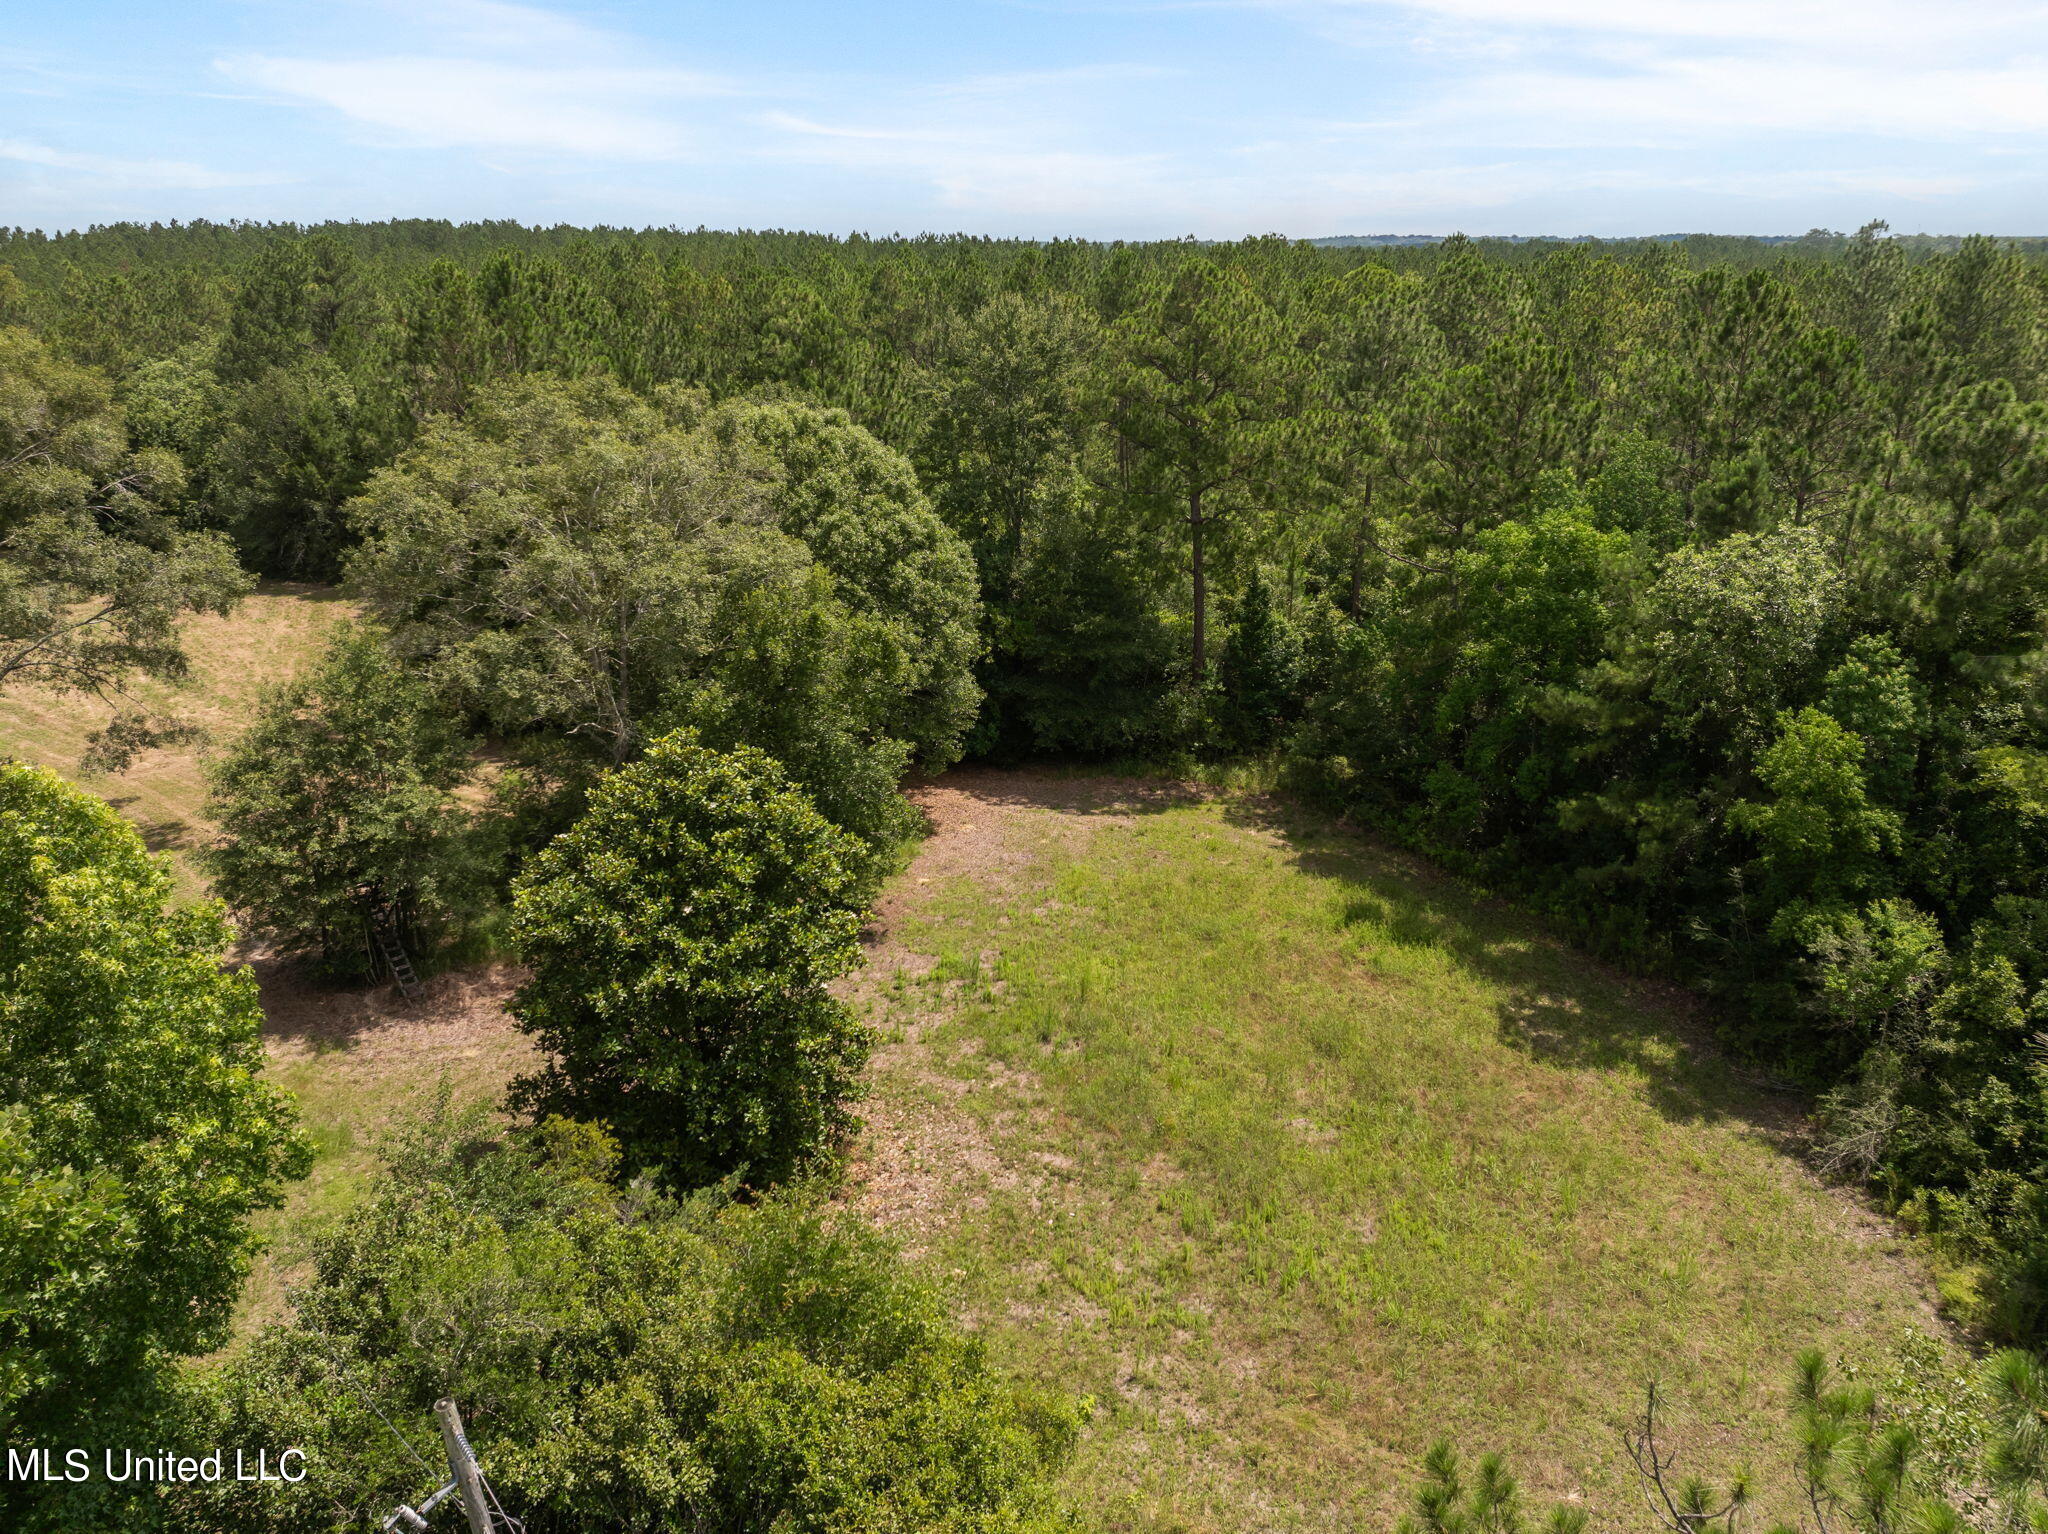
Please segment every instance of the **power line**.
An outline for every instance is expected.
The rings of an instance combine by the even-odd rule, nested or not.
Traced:
[[[353,1377],[338,1354],[329,1350],[328,1359],[338,1376],[356,1392],[365,1404],[413,1459],[431,1476],[436,1474],[434,1467],[404,1436],[384,1413],[360,1382]]]

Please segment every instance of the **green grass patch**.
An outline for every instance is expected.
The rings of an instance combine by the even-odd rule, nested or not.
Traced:
[[[267,1075],[293,1096],[315,1155],[309,1176],[287,1189],[283,1205],[256,1218],[256,1230],[265,1242],[238,1308],[236,1335],[243,1340],[283,1310],[287,1289],[307,1272],[318,1242],[367,1196],[381,1168],[381,1154],[392,1131],[428,1112],[444,1093],[457,1106],[500,1103],[507,1080],[533,1063],[529,1044],[501,1013],[513,976],[499,968],[450,977],[423,1002],[399,1006],[388,992],[321,991],[295,974],[272,975],[265,988],[272,1009]]]
[[[1116,1529],[1170,1530],[1378,1526],[1406,1498],[1429,1440],[1448,1431],[1468,1449],[1510,1449],[1533,1494],[1581,1497],[1619,1518],[1635,1505],[1618,1431],[1652,1375],[1672,1392],[1696,1469],[1724,1472],[1749,1458],[1774,1511],[1791,1512],[1783,1384],[1802,1344],[1864,1357],[1930,1313],[1930,1279],[1905,1241],[1807,1173],[1783,1148],[1800,1105],[1742,1079],[1653,990],[1587,961],[1523,918],[1310,816],[1278,816],[1244,800],[1124,805],[1116,817],[1026,812],[1012,822],[1036,858],[1008,887],[962,876],[934,884],[895,935],[939,962],[900,1003],[908,1012],[954,1009],[922,1042],[918,1067],[884,1070],[877,1086],[901,1113],[965,1116],[1003,1170],[961,1170],[933,1254],[1002,1351],[1042,1378],[1093,1393],[1101,1407],[1074,1489]]]

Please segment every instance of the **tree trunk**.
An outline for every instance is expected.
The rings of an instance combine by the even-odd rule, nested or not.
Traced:
[[[1202,510],[1202,494],[1198,489],[1191,492],[1189,498],[1189,516],[1191,535],[1193,603],[1193,674],[1198,685],[1204,681],[1206,674],[1206,579],[1204,537],[1205,527]]]
[[[1363,573],[1365,546],[1365,520],[1362,516],[1354,526],[1349,575],[1348,614],[1355,621],[1359,618],[1362,606]]]

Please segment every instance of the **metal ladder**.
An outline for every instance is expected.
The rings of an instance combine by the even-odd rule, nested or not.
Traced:
[[[385,963],[402,997],[408,1000],[413,999],[422,986],[414,968],[405,952],[387,912],[381,911],[372,916],[371,928]]]

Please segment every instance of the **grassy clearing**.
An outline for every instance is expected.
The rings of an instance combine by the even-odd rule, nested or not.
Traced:
[[[107,723],[113,709],[90,695],[17,688],[0,695],[0,752],[54,769],[105,797],[138,826],[152,849],[171,852],[181,894],[197,897],[205,887],[186,855],[206,839],[204,757],[206,746],[230,740],[250,720],[263,691],[286,680],[317,653],[329,629],[351,611],[332,589],[272,581],[248,598],[227,619],[203,615],[189,620],[184,631],[193,672],[182,687],[141,683],[136,696],[149,705],[202,726],[208,740],[147,753],[127,772],[109,776],[81,776],[77,769],[89,735]]]
[[[1755,1088],[1698,1048],[1665,997],[1601,970],[1513,916],[1311,817],[1277,818],[1243,795],[1206,801],[1085,780],[961,773],[938,785],[955,807],[884,901],[889,947],[867,985],[898,1037],[879,1061],[868,1159],[895,1179],[882,1210],[942,1273],[1009,1360],[1101,1403],[1072,1488],[1112,1528],[1151,1531],[1381,1527],[1413,1483],[1414,1463],[1435,1433],[1512,1450],[1533,1495],[1583,1497],[1623,1525],[1631,1504],[1616,1432],[1644,1378],[1657,1373],[1690,1411],[1680,1425],[1698,1468],[1717,1472],[1780,1442],[1782,1381],[1792,1350],[1808,1341],[1860,1356],[1929,1314],[1927,1276],[1891,1230],[1811,1179],[1785,1151],[1798,1105]],[[529,1056],[501,1006],[514,977],[503,969],[442,976],[426,1005],[319,988],[279,968],[264,974],[272,1074],[296,1095],[319,1154],[314,1172],[263,1225],[273,1242],[245,1296],[241,1333],[275,1312],[315,1241],[362,1195],[384,1130],[439,1091],[490,1099]],[[195,679],[175,704],[229,739],[266,685],[303,663],[345,608],[321,592],[271,587],[229,621],[194,624]],[[175,856],[205,834],[200,754],[180,750],[93,783]],[[104,710],[87,700],[15,694],[0,700],[0,748],[69,772]],[[1767,1504],[1783,1509],[1783,1455],[1756,1460]]]
[[[964,784],[893,919],[904,969],[879,989],[899,1041],[883,1052],[872,1119],[908,1146],[896,1217],[950,1273],[980,1324],[1032,1373],[1093,1393],[1102,1407],[1074,1486],[1116,1529],[1191,1530],[1382,1527],[1413,1486],[1415,1460],[1445,1430],[1469,1450],[1507,1448],[1533,1494],[1586,1499],[1616,1524],[1635,1521],[1618,1429],[1652,1374],[1681,1402],[1692,1468],[1721,1473],[1752,1452],[1768,1507],[1788,1511],[1782,1389],[1795,1348],[1811,1343],[1861,1357],[1930,1316],[1928,1276],[1895,1234],[1787,1155],[1798,1104],[1748,1084],[1706,1050],[1665,997],[1592,964],[1510,914],[1310,816],[994,774]],[[947,858],[948,837],[986,838],[993,823],[1009,851]]]

